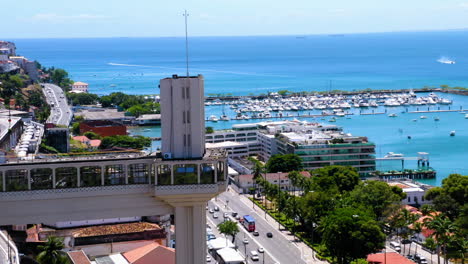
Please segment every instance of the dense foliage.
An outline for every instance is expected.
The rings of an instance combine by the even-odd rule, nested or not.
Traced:
[[[278,185],[267,182],[262,175],[266,172],[263,167],[259,169],[260,163],[255,163],[255,174],[260,174],[256,178],[260,191],[263,195],[263,203],[265,208],[274,208],[269,212],[285,220],[283,223],[295,234],[322,249],[320,253],[332,257],[336,263],[349,263],[354,260],[364,258],[370,253],[376,252],[382,249],[384,245],[385,237],[383,230],[387,216],[399,208],[404,194],[399,187],[391,187],[384,182],[367,180],[361,181],[355,168],[347,166],[331,166],[310,171],[312,177],[307,177],[296,171],[290,172],[288,176],[290,181],[291,188],[281,190]]]
[[[232,237],[232,241],[234,244],[236,234],[240,231],[239,230],[236,222],[230,221],[224,221],[217,226],[220,233],[223,234],[228,235]]]
[[[152,146],[151,145],[151,139],[147,137],[141,136],[133,136],[135,137],[124,135],[119,135],[115,136],[112,136],[104,137],[101,144],[100,148],[103,149],[108,149],[114,147],[126,148],[131,149],[141,149]]]
[[[268,161],[266,165],[266,167],[267,171],[272,173],[281,172],[287,172],[300,170],[302,167],[302,161],[299,155],[295,154],[276,154],[278,155],[273,155]]]
[[[38,247],[41,251],[37,256],[36,259],[40,264],[66,264],[70,263],[67,256],[65,252],[61,251],[64,247],[63,240],[59,238],[55,237],[49,237],[45,244]]]

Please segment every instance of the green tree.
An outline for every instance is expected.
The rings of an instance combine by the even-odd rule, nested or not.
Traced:
[[[236,234],[240,231],[239,230],[236,222],[230,221],[225,221],[217,225],[218,229],[220,233],[225,235],[229,235],[232,237],[232,241],[234,244]]]
[[[106,149],[114,147],[128,148],[133,149],[142,149],[146,147],[150,147],[151,145],[151,139],[147,137],[141,136],[134,136],[134,137],[126,135],[119,135],[115,136],[111,136],[105,137],[102,140],[100,147],[102,149]]]
[[[68,258],[64,252],[60,250],[62,250],[64,246],[63,241],[62,239],[55,237],[49,237],[45,244],[37,247],[42,251],[37,255],[36,260],[41,264],[67,264],[69,263]]]
[[[72,124],[72,128],[71,129],[73,134],[75,135],[79,135],[80,133],[80,123],[78,122],[76,122]]]
[[[338,166],[327,166],[326,167],[317,169],[312,171],[313,179],[313,188],[316,190],[328,191],[329,192],[334,190],[340,192],[338,193],[348,192],[354,189],[357,184],[359,184],[360,180],[359,175],[356,169],[350,166]]]
[[[365,259],[358,259],[351,261],[350,264],[368,264],[367,260]]]
[[[468,176],[463,176],[459,174],[452,174],[445,178],[442,182],[442,186],[433,188],[429,190],[426,194],[425,198],[432,201],[435,209],[444,213],[453,220],[458,217],[465,203],[468,199]]]
[[[430,236],[434,238],[438,245],[442,250],[442,252],[445,256],[445,260],[447,263],[447,245],[450,243],[453,236],[457,231],[457,226],[447,217],[442,215],[438,215],[432,218],[430,218],[423,224],[428,228],[435,232]],[[438,255],[440,258],[440,253],[438,250]]]
[[[298,171],[302,169],[302,159],[296,154],[276,154],[271,157],[268,161],[266,165],[267,171],[270,172],[274,173],[279,172],[285,172]]]
[[[399,195],[393,192],[392,188],[386,182],[369,180],[362,183],[355,187],[355,189],[350,192],[350,197],[355,205],[362,205],[372,210],[377,218],[383,217],[387,210],[391,211],[391,207],[396,208],[400,208],[402,196]]]
[[[214,133],[214,128],[210,126],[209,126],[205,128],[205,132],[206,134],[210,134]]]
[[[363,210],[354,208],[339,208],[323,219],[320,226],[323,238],[323,242],[332,255],[336,258],[339,264],[349,263],[353,260],[366,257],[370,253],[378,251],[384,247],[385,235],[382,231],[379,223]]]
[[[94,132],[90,131],[86,132],[83,135],[87,137],[89,139],[101,139],[102,137],[98,134]]]

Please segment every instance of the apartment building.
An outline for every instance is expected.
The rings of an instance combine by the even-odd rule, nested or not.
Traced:
[[[355,167],[362,176],[366,176],[371,172],[375,171],[375,144],[368,141],[367,137],[355,136],[343,132],[342,128],[335,125],[327,125],[296,120],[288,121],[265,122],[246,124],[241,124],[233,125],[232,129],[216,131],[214,133],[206,135],[206,142],[217,144],[215,148],[222,148],[222,143],[226,144],[226,148],[231,158],[243,156],[257,155],[262,160],[267,161],[272,155],[279,154],[297,154],[302,158],[305,169],[314,169],[330,165],[339,165]],[[237,142],[237,150],[234,154],[234,149],[229,150]],[[230,145],[225,142],[232,142]],[[208,148],[214,145],[207,145]]]

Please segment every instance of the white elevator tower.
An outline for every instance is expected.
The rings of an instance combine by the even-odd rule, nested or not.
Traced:
[[[162,153],[164,159],[197,159],[202,158],[205,152],[205,128],[204,95],[204,79],[202,75],[195,76],[181,77],[174,75],[170,78],[160,79],[161,113],[162,141]]]

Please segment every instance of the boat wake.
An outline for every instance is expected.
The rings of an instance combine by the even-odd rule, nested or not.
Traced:
[[[240,75],[261,76],[266,77],[274,77],[289,78],[292,76],[284,75],[266,74],[251,72],[226,71],[222,70],[207,69],[195,68],[191,68],[191,71],[206,72],[223,73],[227,74]],[[109,62],[108,65],[114,66],[135,67],[156,68],[162,69],[166,69],[180,71],[185,71],[186,69],[184,68],[168,67],[149,65],[128,64],[118,63]]]
[[[448,64],[455,64],[456,62],[447,57],[442,57],[437,60],[439,63]]]

